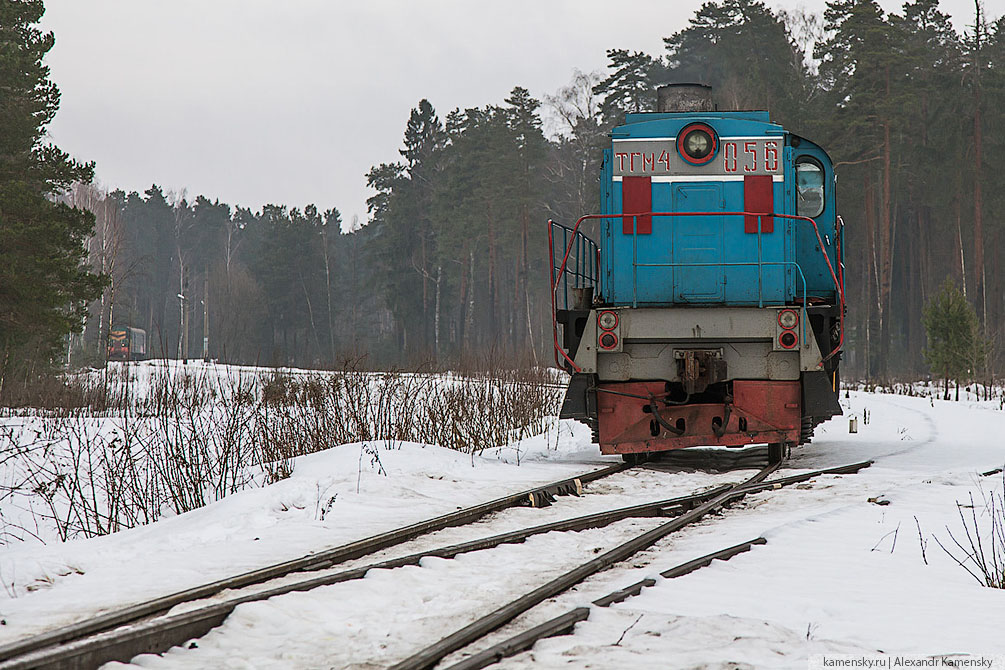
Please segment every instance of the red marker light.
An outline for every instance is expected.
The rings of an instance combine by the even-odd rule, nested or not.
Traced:
[[[618,340],[616,336],[613,333],[604,331],[599,339],[600,348],[608,350],[613,349],[617,346]]]

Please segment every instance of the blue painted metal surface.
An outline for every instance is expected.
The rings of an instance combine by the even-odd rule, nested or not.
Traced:
[[[601,214],[622,215],[622,180],[641,177],[651,179],[653,221],[651,234],[634,231],[626,232],[620,215],[601,220],[602,301],[617,305],[715,304],[720,305],[778,305],[804,302],[804,295],[834,303],[835,285],[810,222],[775,217],[773,232],[746,232],[744,216],[726,213],[745,211],[744,176],[753,174],[770,175],[774,213],[800,215],[806,207],[805,187],[802,199],[795,169],[796,161],[812,158],[822,169],[824,210],[814,217],[832,265],[836,265],[834,176],[830,160],[820,148],[769,122],[767,112],[668,113],[628,114],[625,124],[612,130],[612,149],[605,150],[601,178]],[[710,163],[700,166],[688,164],[676,149],[675,137],[686,127],[699,121],[716,132],[717,150]],[[681,216],[680,213],[707,213],[700,216]]]

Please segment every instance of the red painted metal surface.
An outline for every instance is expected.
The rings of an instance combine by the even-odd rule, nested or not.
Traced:
[[[622,182],[622,213],[626,215],[638,215],[651,212],[652,208],[652,197],[651,176],[624,176]],[[641,234],[652,234],[652,214],[637,217],[637,226],[636,233]],[[634,216],[623,216],[623,234],[630,235],[633,233]]]
[[[758,220],[761,219],[761,233],[772,233],[774,229],[772,212],[774,208],[774,200],[773,177],[769,175],[744,175],[744,211],[760,213],[766,215],[761,217],[749,215],[745,215],[745,233],[758,233]]]
[[[835,234],[837,268],[838,282],[840,289],[839,322],[840,331],[839,336],[839,341],[831,352],[823,358],[823,361],[827,361],[841,350],[843,346],[844,336],[844,323],[845,309],[842,241],[844,224],[842,219],[839,215],[836,220],[838,225]],[[817,235],[819,240],[819,231]]]
[[[658,401],[660,415],[669,423],[685,429],[679,437],[664,429],[645,408],[651,402],[644,398],[665,396],[664,382],[633,382],[600,384],[597,395],[600,445],[602,453],[631,453],[669,450],[697,446],[740,446],[750,444],[781,442],[798,443],[800,434],[801,413],[800,404],[800,386],[798,381],[780,381],[738,380],[733,382],[733,400],[722,437],[716,436],[713,429],[716,419],[720,424],[726,415],[724,403],[668,406]]]

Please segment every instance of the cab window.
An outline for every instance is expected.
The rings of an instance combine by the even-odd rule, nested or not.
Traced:
[[[824,211],[824,187],[825,173],[821,164],[813,158],[802,157],[797,159],[795,166],[797,190],[797,215],[813,218],[818,216]]]

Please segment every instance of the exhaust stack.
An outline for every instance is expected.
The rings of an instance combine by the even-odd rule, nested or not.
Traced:
[[[711,112],[716,110],[712,97],[712,87],[703,84],[691,83],[679,83],[660,86],[657,90],[657,111],[663,113],[686,112]]]

